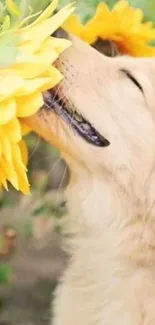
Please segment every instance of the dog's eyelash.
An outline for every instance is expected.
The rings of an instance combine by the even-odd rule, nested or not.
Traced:
[[[142,87],[132,74],[128,71],[124,69],[120,70],[136,85],[139,89],[142,93],[143,92],[143,88]]]

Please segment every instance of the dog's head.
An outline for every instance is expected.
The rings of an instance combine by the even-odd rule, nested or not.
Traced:
[[[155,59],[150,59],[123,57],[110,58],[103,55],[76,38],[72,37],[72,47],[64,53],[56,64],[64,76],[64,80],[55,89],[44,94],[45,106],[38,115],[28,121],[36,131],[40,133],[43,137],[61,149],[63,155],[69,161],[75,161],[76,169],[78,165],[88,169],[93,173],[97,173],[99,176],[105,172],[115,178],[124,185],[134,184],[135,180],[140,186],[148,181],[150,174],[154,172],[155,164]]]

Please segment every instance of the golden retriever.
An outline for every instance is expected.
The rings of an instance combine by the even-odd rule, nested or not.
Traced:
[[[44,94],[45,106],[40,113],[27,121],[42,136],[60,149],[71,171],[71,177],[69,186],[66,191],[70,216],[67,221],[68,239],[68,248],[70,255],[69,265],[61,279],[55,295],[54,318],[53,325],[155,325],[155,319],[155,59],[123,57],[111,58],[104,56],[75,37],[71,37],[73,46],[64,53],[56,64],[64,75],[64,79],[57,88]]]

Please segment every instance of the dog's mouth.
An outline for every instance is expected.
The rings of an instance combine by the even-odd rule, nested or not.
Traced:
[[[43,93],[44,101],[44,109],[50,110],[54,111],[55,114],[59,116],[81,137],[88,143],[97,147],[106,147],[110,145],[110,142],[103,136],[93,127],[89,121],[88,121],[74,109],[71,109],[67,107],[68,105],[60,98],[59,97],[56,90],[50,90]]]

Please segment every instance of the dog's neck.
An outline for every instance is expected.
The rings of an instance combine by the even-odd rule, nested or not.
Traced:
[[[133,193],[127,192],[117,184],[117,182],[109,176],[93,174],[91,171],[81,170],[72,173],[71,181],[67,191],[69,214],[70,214],[68,227],[68,231],[72,234],[73,240],[81,250],[85,248],[100,251],[101,255],[107,258],[112,258],[116,257],[117,260],[128,259],[134,263],[147,266],[154,263],[155,255],[155,235],[154,230],[155,226],[155,222],[153,217],[146,215],[141,202],[137,200]]]
[[[148,219],[140,213],[140,202],[134,199],[133,193],[127,192],[114,180],[109,176],[84,169],[74,165],[70,184],[67,190],[69,214],[68,218],[68,232],[72,235],[68,237],[67,246],[69,252],[71,256],[68,267],[62,279],[64,284],[57,293],[57,305],[61,307],[60,320],[57,324],[62,324],[65,318],[65,324],[109,324],[144,324],[143,319],[147,306],[146,302],[151,292],[154,302],[154,274],[155,270],[154,266],[155,254],[154,218]],[[154,306],[152,302],[149,305]]]

